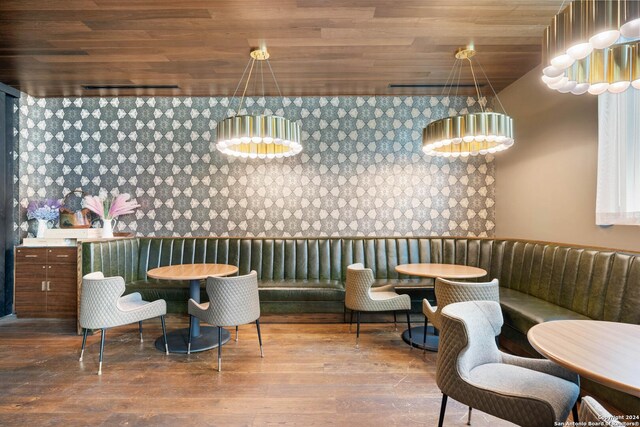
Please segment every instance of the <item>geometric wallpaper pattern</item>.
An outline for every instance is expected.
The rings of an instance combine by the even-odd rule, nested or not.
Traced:
[[[16,176],[16,215],[20,238],[35,230],[33,221],[26,221],[26,206],[31,199],[58,198],[78,187],[91,194],[130,193],[142,205],[135,214],[122,217],[116,231],[131,231],[147,236],[192,235],[293,237],[298,236],[346,236],[431,235],[493,236],[494,222],[494,163],[491,155],[456,159],[428,158],[421,150],[422,129],[430,122],[457,113],[480,109],[473,97],[259,97],[246,99],[246,112],[282,115],[301,124],[303,152],[291,158],[269,160],[229,158],[215,150],[215,125],[237,106],[237,99],[212,97],[35,98],[24,95],[20,100]]]

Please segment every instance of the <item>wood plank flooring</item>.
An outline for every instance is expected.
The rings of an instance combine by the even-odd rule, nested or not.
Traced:
[[[223,373],[216,372],[216,351],[209,351],[190,355],[164,354],[153,347],[154,339],[161,334],[159,320],[145,321],[144,342],[140,344],[136,325],[108,330],[102,377],[97,375],[100,334],[89,337],[83,363],[78,361],[81,338],[74,334],[74,325],[62,321],[18,319],[0,320],[0,426],[162,425],[201,426],[379,426],[436,426],[441,396],[435,382],[436,354],[408,348],[391,324],[363,324],[361,331],[360,349],[355,349],[355,334],[350,334],[346,324],[285,324],[267,323],[262,325],[265,358],[261,359],[254,325],[241,326],[239,342],[231,341],[223,347]],[[466,407],[450,399],[445,426],[462,426],[466,424]],[[505,426],[510,424],[474,410],[472,426]],[[166,321],[169,330],[188,325],[184,316],[170,316]]]

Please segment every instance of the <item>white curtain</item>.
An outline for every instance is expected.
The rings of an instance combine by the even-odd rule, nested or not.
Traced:
[[[640,90],[630,88],[622,94],[603,94],[598,97],[598,118],[599,122],[597,195],[596,206],[596,224],[601,225],[621,224],[634,225],[640,225]]]

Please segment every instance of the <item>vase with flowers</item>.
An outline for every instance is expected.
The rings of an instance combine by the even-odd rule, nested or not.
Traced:
[[[50,223],[58,219],[59,215],[59,210],[61,205],[59,201],[54,199],[47,199],[43,200],[34,200],[30,202],[27,207],[27,218],[30,220],[35,219],[38,221],[36,235],[37,238],[43,238],[46,229],[49,228]]]
[[[102,198],[98,196],[86,196],[84,199],[84,206],[97,215],[103,223],[103,227],[102,238],[113,238],[113,232],[114,220],[122,215],[133,213],[140,205],[133,200],[129,200],[131,196],[127,193],[123,193],[113,198]]]

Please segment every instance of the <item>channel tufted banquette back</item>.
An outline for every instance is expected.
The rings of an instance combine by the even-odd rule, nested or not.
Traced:
[[[256,270],[261,281],[294,280],[329,280],[345,282],[347,265],[359,262],[372,269],[377,279],[395,279],[399,277],[394,268],[400,263],[455,263],[480,267],[488,271],[488,276],[479,280],[498,278],[501,286],[528,294],[591,318],[640,324],[640,255],[619,252],[567,246],[541,242],[505,240],[427,237],[422,238],[293,238],[275,239],[253,238],[135,238],[101,242],[88,242],[83,245],[83,273],[102,270],[106,276],[122,275],[127,283],[136,280],[144,280],[149,269],[160,266],[188,263],[226,263],[239,266],[239,275]]]
[[[190,263],[221,263],[239,266],[239,274],[246,274],[253,270],[257,271],[259,280],[290,280],[294,279],[305,280],[310,279],[341,280],[341,252],[340,239],[271,239],[211,238],[140,238],[139,279],[146,279],[146,272],[150,269],[161,266]]]
[[[532,242],[496,240],[493,244],[493,260],[491,266],[491,275],[498,278],[501,286],[523,292],[594,319],[640,324],[640,257],[636,254],[571,247],[539,242]]]

